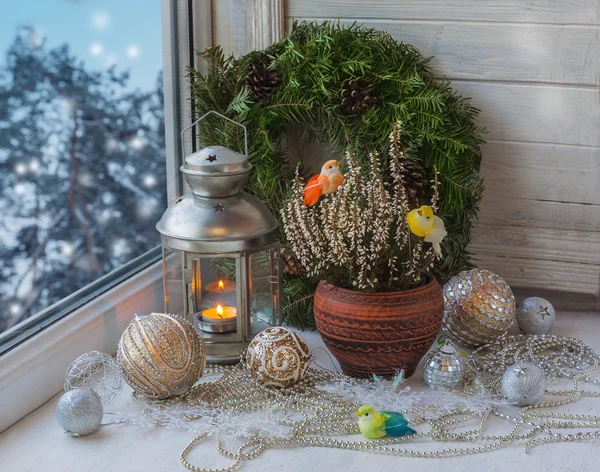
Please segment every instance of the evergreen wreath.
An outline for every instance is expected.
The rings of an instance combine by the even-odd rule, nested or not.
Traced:
[[[204,75],[193,69],[189,70],[194,117],[215,110],[246,126],[248,131],[250,160],[254,166],[246,190],[259,198],[278,216],[288,196],[295,170],[286,163],[285,134],[290,125],[301,124],[318,140],[339,151],[352,150],[359,156],[375,150],[385,157],[390,144],[388,136],[398,121],[402,123],[402,141],[407,158],[415,161],[415,176],[422,181],[424,171],[429,182],[434,179],[434,165],[438,171],[441,206],[438,213],[446,223],[448,234],[443,243],[444,258],[433,270],[441,283],[454,274],[471,266],[466,246],[470,239],[471,221],[476,215],[483,190],[479,169],[484,131],[473,123],[479,111],[450,88],[449,81],[435,78],[428,68],[428,61],[412,46],[395,41],[388,33],[355,25],[344,27],[336,23],[303,22],[295,25],[285,38],[262,51],[255,51],[238,58],[226,57],[219,46],[210,48],[199,55],[208,62],[208,73]],[[289,272],[284,278],[283,315],[291,325],[313,327],[312,298],[317,282]],[[201,146],[220,144],[236,150],[243,150],[243,136],[236,125],[208,120],[201,122]],[[417,183],[421,193],[423,184]]]

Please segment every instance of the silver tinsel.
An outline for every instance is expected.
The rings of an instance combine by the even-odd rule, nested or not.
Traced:
[[[123,382],[120,367],[112,357],[104,353],[96,351],[92,351],[82,355],[72,362],[68,368],[65,377],[64,390],[67,391],[77,388],[88,388],[93,390],[100,398],[103,405],[106,405],[119,395],[123,387]]]
[[[91,434],[99,428],[103,417],[103,408],[101,399],[95,392],[87,388],[69,390],[61,397],[57,405],[56,412],[57,421],[63,429],[73,437],[85,436]]]
[[[461,385],[464,377],[466,360],[459,355],[450,341],[446,341],[442,346],[429,352],[425,357],[423,363],[423,378],[426,384],[432,389],[449,390],[456,388]]]
[[[551,303],[544,299],[539,297],[531,297],[524,300],[516,311],[516,320],[519,327],[522,331],[528,334],[546,334],[550,331],[555,319],[555,310]]]
[[[501,387],[502,393],[507,400],[520,406],[526,406],[535,404],[543,398],[547,383],[547,379],[543,369],[535,364],[528,362],[518,362],[507,368],[501,379]]]

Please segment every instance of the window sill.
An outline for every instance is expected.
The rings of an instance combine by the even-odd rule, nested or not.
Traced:
[[[121,334],[136,313],[149,313],[153,311],[162,311],[163,303],[162,268],[161,262],[156,262],[116,287],[93,300],[66,317],[50,326],[30,340],[16,347],[0,357],[0,433],[40,406],[62,390],[66,369],[73,360],[83,353],[95,350],[114,355]]]
[[[109,425],[115,418],[105,414],[103,427],[92,435],[75,439],[64,433],[56,421],[55,410],[59,396],[56,397],[0,436],[0,455],[2,471],[26,471],[63,472],[67,470],[92,472],[185,471],[178,461],[179,453],[196,434],[182,428],[154,427],[140,427],[129,425]],[[598,441],[582,441],[578,442],[547,444],[533,450],[530,455],[523,454],[522,443],[515,443],[505,448],[483,454],[425,460],[329,448],[283,447],[269,450],[255,459],[243,463],[239,471],[286,472],[304,472],[308,470],[363,472],[367,470],[410,470],[414,472],[424,472],[436,470],[477,471],[483,470],[491,472],[506,471],[532,472],[547,471],[573,471],[590,472],[598,470]],[[579,337],[597,352],[600,344],[596,333],[600,326],[598,313],[571,313],[559,312],[553,332],[561,335]],[[217,469],[232,466],[232,461],[221,456],[215,449],[215,438],[211,437],[200,443],[190,454],[188,460],[194,465],[208,469]],[[300,332],[315,358],[315,366],[337,370],[337,365],[326,350],[317,332]],[[107,407],[106,412],[140,413],[141,406],[130,398],[131,389],[126,384],[121,395]],[[598,398],[583,398],[570,407],[570,411],[595,413],[598,408]],[[417,374],[407,380],[406,386],[411,386],[411,393],[428,395],[431,391],[422,382],[421,375]],[[492,421],[485,433],[507,435],[511,427],[507,421]],[[440,443],[435,447],[425,441],[418,441],[407,448],[423,451],[448,447]],[[337,438],[352,441],[364,441],[361,435],[338,436]],[[513,416],[518,414],[518,409],[508,406],[504,412]],[[227,441],[225,447],[233,450],[242,443]],[[474,445],[469,443],[457,443],[455,447],[461,448]],[[570,382],[560,383],[560,387],[570,388]],[[420,425],[416,428],[426,430],[428,426]]]

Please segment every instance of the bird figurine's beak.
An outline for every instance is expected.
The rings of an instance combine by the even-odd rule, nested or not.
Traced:
[[[341,166],[341,163],[337,161],[336,160],[336,164],[338,167]]]
[[[361,416],[357,411],[355,414],[356,417],[360,417]]]

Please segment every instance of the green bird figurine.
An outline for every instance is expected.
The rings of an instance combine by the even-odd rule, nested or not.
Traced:
[[[380,412],[373,407],[365,405],[360,407],[356,413],[356,416],[359,417],[358,425],[361,432],[364,436],[370,439],[378,439],[387,436],[398,437],[416,434],[416,431],[408,426],[408,421],[401,413],[385,411]]]

